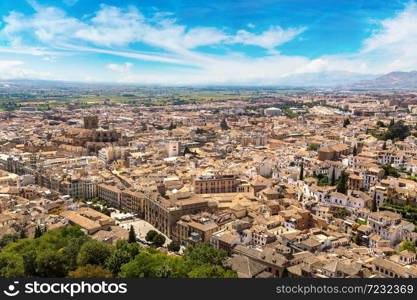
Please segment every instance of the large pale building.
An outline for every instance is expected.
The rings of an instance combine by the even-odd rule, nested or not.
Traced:
[[[167,149],[167,151],[168,157],[172,157],[179,156],[180,153],[181,143],[177,141],[173,141],[171,142],[170,142],[166,145]]]
[[[207,199],[198,197],[197,195],[192,195],[188,193],[179,193],[172,195],[169,199],[162,197],[157,193],[147,196],[144,204],[145,214],[144,219],[169,237],[176,239],[175,234],[176,223],[183,215],[190,214],[195,214],[199,212],[210,210],[209,204]]]
[[[265,116],[281,116],[282,114],[282,113],[281,109],[273,107],[269,108],[264,109],[264,112]]]
[[[331,160],[339,160],[342,155],[348,155],[350,151],[350,149],[348,145],[344,144],[337,144],[335,145],[323,147],[318,150],[318,159],[322,161]]]
[[[195,178],[194,183],[194,192],[197,194],[223,193],[232,193],[237,192],[237,188],[240,182],[238,178],[234,175],[205,175],[203,176],[199,176]]]

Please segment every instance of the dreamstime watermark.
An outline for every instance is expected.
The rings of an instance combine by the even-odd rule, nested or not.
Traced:
[[[15,281],[11,284],[2,292],[7,296],[12,297],[16,296],[21,293],[26,294],[54,294],[69,295],[71,298],[78,294],[127,294],[127,283],[109,283],[104,281],[92,283],[83,281],[79,282],[61,283],[52,283],[35,281],[26,283],[22,286],[19,286],[19,281]]]

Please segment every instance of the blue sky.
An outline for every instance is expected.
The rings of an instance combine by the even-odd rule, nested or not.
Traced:
[[[203,1],[197,0],[143,0],[139,1],[97,0],[16,0],[0,2],[0,79],[19,78],[32,78],[81,81],[180,85],[195,84],[274,84],[286,77],[304,73],[316,73],[338,71],[366,74],[382,74],[397,70],[408,71],[417,69],[417,4],[413,1],[347,0],[238,0],[234,1],[220,0]]]

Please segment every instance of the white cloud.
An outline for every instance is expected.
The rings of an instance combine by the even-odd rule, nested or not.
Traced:
[[[49,73],[33,71],[33,70],[20,67],[25,63],[23,61],[15,60],[0,60],[0,79],[14,79],[33,78],[37,78],[44,79],[49,78],[50,74]]]
[[[91,20],[90,24],[84,23],[82,25],[79,29],[74,32],[74,36],[80,39],[94,43],[95,45],[108,46],[122,46],[134,42],[140,41],[143,35],[144,16],[135,8],[131,7],[125,10],[115,7],[105,5],[101,5],[101,8]]]
[[[25,54],[35,56],[44,56],[48,55],[51,56],[58,55],[59,53],[55,51],[51,51],[45,48],[35,47],[15,46],[14,47],[0,46],[0,53],[8,53],[21,54]]]
[[[296,36],[306,30],[306,27],[300,28],[294,28],[284,29],[279,26],[272,26],[267,30],[258,35],[244,30],[239,30],[236,35],[236,36],[231,39],[230,43],[241,43],[247,45],[252,45],[259,46],[265,48],[270,49],[274,48],[291,40]]]
[[[157,40],[161,38],[164,42],[169,41],[170,45],[169,49],[179,49],[177,48],[193,49],[201,46],[218,44],[227,39],[227,35],[223,33],[215,28],[199,27],[201,28],[193,28],[187,31],[186,32],[185,27],[172,24],[168,24],[168,26],[165,26],[161,29],[155,31],[152,36],[152,31],[145,37],[145,41],[156,45],[158,44]]]
[[[355,53],[349,53],[334,55],[325,55],[316,59],[311,59],[300,56],[286,56],[279,53],[274,48],[292,39],[302,32],[306,28],[287,29],[285,30],[279,27],[272,27],[268,30],[257,35],[241,29],[234,37],[228,36],[224,43],[240,43],[248,45],[257,45],[269,49],[269,55],[258,58],[249,58],[244,55],[232,52],[225,56],[201,54],[194,52],[183,57],[191,64],[200,68],[196,70],[177,70],[169,74],[148,73],[144,74],[132,74],[120,80],[147,82],[151,81],[169,84],[196,84],[200,83],[213,84],[273,84],[288,75],[300,73],[314,73],[334,71],[341,71],[368,74],[381,74],[398,70],[417,70],[417,12],[417,3],[411,2],[400,12],[391,18],[379,22],[381,28],[364,41],[362,50]]]
[[[109,64],[105,67],[110,70],[122,73],[126,73],[130,72],[130,71],[133,66],[133,64],[128,62],[121,64],[114,64],[116,63]]]
[[[245,30],[240,30],[233,34],[228,34],[216,28],[210,27],[204,27],[188,28],[178,23],[170,14],[158,13],[148,19],[136,8],[132,6],[125,9],[102,4],[93,17],[81,20],[67,16],[66,12],[59,8],[43,6],[32,0],[31,5],[36,11],[33,15],[27,16],[13,11],[3,19],[6,24],[1,33],[3,36],[7,36],[10,40],[18,40],[20,33],[33,33],[38,40],[44,43],[55,45],[62,43],[75,42],[73,38],[92,43],[97,46],[126,46],[132,43],[141,42],[170,51],[181,52],[201,46],[212,45],[223,43],[241,43],[247,45],[254,45],[270,49],[287,42],[302,32],[305,28],[291,28],[287,30],[277,26],[273,26],[259,35]],[[254,28],[253,23],[249,27]]]
[[[6,24],[0,35],[7,36],[11,40],[19,41],[21,47],[20,37],[22,33],[29,34],[33,33],[43,46],[59,51],[69,51],[102,53],[136,59],[182,65],[197,68],[190,71],[190,68],[180,71],[178,75],[162,75],[150,71],[144,76],[173,83],[178,82],[185,83],[186,79],[192,83],[202,80],[206,83],[237,82],[252,82],[258,78],[265,80],[269,76],[271,80],[277,77],[284,70],[291,71],[291,64],[301,58],[282,57],[274,48],[290,40],[302,32],[305,28],[297,29],[291,28],[286,30],[278,26],[272,26],[267,30],[258,34],[253,33],[246,30],[240,30],[233,34],[214,27],[195,27],[191,28],[178,24],[177,20],[169,13],[157,13],[151,17],[145,17],[135,6],[124,9],[112,6],[101,5],[99,10],[93,15],[82,19],[77,19],[67,16],[66,12],[56,7],[44,7],[32,1],[32,5],[35,10],[35,14],[27,16],[13,12],[4,18]],[[198,52],[195,49],[201,46],[216,45],[229,45],[237,43],[262,47],[268,50],[269,56],[254,61],[241,54],[231,52],[227,55],[211,55]],[[131,71],[131,63],[123,64],[110,64],[105,67],[110,70],[120,72],[118,79],[130,81],[139,76]],[[129,50],[129,45],[133,43],[142,43],[162,49],[146,53]],[[44,53],[46,61],[52,56]],[[252,23],[249,28],[255,27]],[[147,82],[141,78],[141,82]]]
[[[369,38],[364,41],[364,46],[362,52],[360,53],[361,57],[367,58],[374,66],[374,68],[380,72],[388,72],[398,70],[415,70],[417,66],[417,6],[416,2],[411,2],[406,5],[405,9],[393,17],[383,20],[379,22],[381,28],[373,33]]]
[[[383,20],[380,22],[381,29],[376,31],[373,35],[364,42],[365,48],[364,46],[363,52],[367,53],[368,52],[382,50],[399,53],[408,54],[415,53],[415,48],[417,44],[417,4],[414,2],[410,2],[403,11],[396,15],[395,17]]]
[[[45,56],[41,59],[44,61],[50,62],[53,63],[51,62],[56,62],[56,57],[52,56]]]
[[[106,54],[123,57],[136,59],[139,60],[160,62],[172,64],[181,64],[185,65],[189,64],[189,62],[176,56],[157,53],[149,53],[132,51],[112,50],[100,48],[81,46],[77,46],[66,44],[62,45],[61,49],[66,50],[81,52],[101,53]]]
[[[7,70],[16,66],[22,65],[24,63],[21,61],[17,61],[5,60],[1,60],[0,63],[0,71],[3,72],[6,70]]]
[[[78,19],[67,17],[65,12],[60,9],[53,7],[46,7],[40,6],[35,2],[30,2],[35,10],[36,11],[33,15],[28,17],[20,13],[12,12],[3,18],[4,21],[7,25],[2,29],[1,34],[6,37],[9,37],[11,41],[15,43],[20,38],[18,34],[25,32],[33,33],[37,39],[44,43],[56,43],[68,37],[76,30],[82,26],[82,24]]]
[[[255,24],[249,23],[246,28],[232,32],[226,28],[202,27],[189,27],[179,24],[172,14],[159,12],[150,17],[144,15],[135,7],[120,8],[112,6],[102,5],[96,13],[80,19],[69,17],[64,10],[54,7],[45,7],[32,2],[35,12],[31,15],[24,15],[13,11],[3,18],[5,25],[0,34],[10,42],[10,47],[0,47],[0,52],[12,52],[17,49],[23,53],[47,57],[55,57],[63,51],[70,53],[100,53],[140,60],[152,61],[185,66],[183,69],[177,66],[167,67],[163,71],[147,70],[142,73],[134,73],[132,63],[108,64],[105,68],[119,73],[116,78],[121,81],[130,82],[177,84],[234,84],[273,84],[283,77],[291,74],[304,73],[315,73],[329,71],[342,71],[366,73],[384,73],[396,70],[417,70],[417,5],[413,2],[409,3],[403,10],[391,18],[379,22],[380,28],[364,41],[362,49],[356,53],[328,55],[313,59],[301,56],[280,55],[279,46],[301,35],[307,28],[283,28],[279,26],[272,26],[264,31],[255,30]],[[265,56],[256,58],[249,57],[242,53],[233,52],[233,44],[258,46],[267,50]],[[222,45],[227,54],[215,55],[198,51],[199,46],[215,46]],[[24,37],[31,34],[41,42],[37,47],[24,47]],[[141,43],[154,47],[153,51],[143,52],[135,51],[130,48],[133,43]],[[18,65],[13,65],[7,68],[7,74],[29,74]],[[101,74],[94,74],[95,80],[100,80]]]
[[[294,69],[293,73],[313,73],[329,71],[344,71],[357,73],[378,74],[383,74],[395,71],[409,71],[417,69],[417,4],[414,2],[409,2],[402,10],[392,17],[376,22],[381,27],[372,33],[371,36],[364,40],[362,49],[356,53],[332,55],[326,55],[319,58],[308,61],[306,64]]]

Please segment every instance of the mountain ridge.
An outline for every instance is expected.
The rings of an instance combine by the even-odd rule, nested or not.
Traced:
[[[286,87],[295,88],[317,88],[350,89],[370,90],[375,89],[417,89],[417,70],[408,72],[402,71],[396,71],[381,75],[366,74],[342,71],[332,71],[291,74],[280,78],[274,82],[267,85],[251,84],[237,86],[245,87],[249,86],[258,87],[269,87],[274,86],[278,88]],[[138,83],[128,83],[90,82],[61,81],[53,80],[26,79],[0,79],[0,90],[10,88],[18,89],[33,88],[59,88],[63,89],[70,88],[79,88],[122,87],[134,87],[153,86],[157,87],[160,85],[145,85]],[[214,87],[219,85],[212,85]],[[237,85],[230,85],[235,87]]]
[[[376,78],[369,80],[364,80],[345,86],[346,87],[360,89],[417,89],[417,71],[408,71],[410,72],[402,71],[395,71],[380,76]]]

